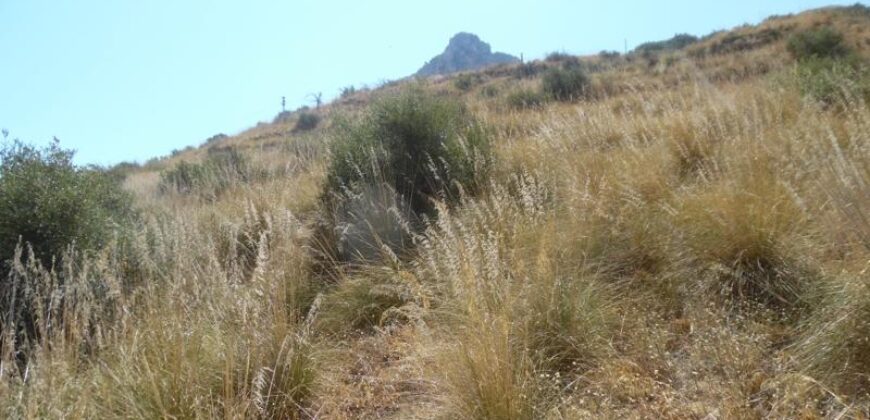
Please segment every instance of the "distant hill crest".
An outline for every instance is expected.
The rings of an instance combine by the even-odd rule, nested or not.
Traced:
[[[519,62],[519,59],[511,55],[499,52],[493,53],[489,44],[482,41],[476,34],[461,32],[452,37],[443,53],[433,58],[422,67],[415,75],[420,76],[442,75],[469,70],[474,70],[497,64]]]

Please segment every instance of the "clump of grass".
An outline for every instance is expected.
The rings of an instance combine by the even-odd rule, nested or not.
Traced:
[[[535,419],[547,412],[551,402],[547,391],[536,373],[530,355],[519,350],[515,337],[510,335],[511,328],[507,320],[496,318],[482,325],[463,326],[459,333],[452,336],[453,345],[443,353],[437,361],[439,372],[443,378],[448,413],[458,418],[479,419]]]
[[[212,148],[204,162],[200,163],[194,163],[182,161],[173,167],[161,172],[158,189],[161,194],[168,194],[191,195],[213,201],[231,187],[237,185],[264,179],[269,175],[264,170],[254,167],[242,153],[233,148]]]
[[[533,352],[537,368],[542,371],[568,373],[585,370],[595,366],[598,361],[607,353],[607,339],[612,337],[616,318],[613,309],[613,293],[600,284],[598,280],[590,276],[579,276],[575,278],[543,276],[534,283],[535,292],[529,292],[527,307],[519,310],[529,312],[520,314],[517,318],[526,320],[525,333],[529,335],[527,344]]]
[[[794,346],[804,369],[815,377],[835,387],[838,392],[853,396],[867,395],[870,390],[870,285],[866,280],[866,270],[856,276],[845,276],[831,280],[826,283],[819,310],[804,322],[802,337]]]
[[[259,415],[266,418],[309,418],[310,414],[306,409],[306,405],[312,397],[316,388],[317,374],[317,362],[312,344],[303,336],[290,336],[284,338],[277,348],[273,347],[265,360],[267,364],[256,374],[261,375],[255,378],[254,397]]]
[[[249,202],[242,217],[235,223],[221,223],[213,229],[217,232],[216,245],[216,256],[224,269],[236,278],[249,279],[258,263],[258,258],[270,245],[273,233],[271,216],[267,213],[257,209],[253,204]]]
[[[708,133],[697,132],[698,128],[685,121],[680,121],[671,125],[667,131],[669,135],[668,150],[673,160],[677,174],[684,179],[690,179],[694,177],[710,178],[715,169],[715,160],[716,150],[719,145],[715,144],[715,139]]]
[[[317,368],[312,345],[303,336],[293,335],[272,338],[267,331],[262,339],[236,336],[222,336],[212,332],[204,325],[192,325],[190,320],[186,332],[167,324],[160,328],[146,327],[136,341],[123,344],[117,360],[108,359],[113,370],[103,372],[98,378],[98,405],[104,414],[126,418],[197,418],[221,416],[301,419],[305,417],[305,406],[315,386]]]
[[[331,291],[324,296],[317,322],[318,329],[330,332],[339,332],[351,330],[370,330],[376,327],[381,327],[390,321],[410,318],[405,310],[410,310],[415,297],[415,292],[407,281],[407,272],[372,267],[356,273],[351,277],[346,278]]]
[[[678,227],[683,229],[688,262],[697,269],[698,278],[687,274],[686,278],[697,278],[702,288],[737,300],[759,302],[777,308],[797,308],[803,305],[807,284],[811,276],[791,249],[800,240],[796,234],[805,218],[791,194],[767,173],[759,171],[753,179],[738,183],[728,183],[716,186],[685,201],[677,218]]]
[[[538,418],[553,408],[560,387],[570,387],[578,374],[595,365],[607,352],[607,341],[614,333],[613,295],[581,267],[572,266],[561,260],[562,249],[559,243],[551,240],[551,230],[538,228],[548,224],[547,194],[533,182],[520,182],[515,193],[526,198],[521,204],[514,201],[507,189],[497,192],[485,202],[473,203],[469,212],[439,219],[439,232],[432,232],[422,250],[419,276],[442,293],[440,305],[450,326],[436,368],[444,386],[445,396],[451,415],[463,418]]]

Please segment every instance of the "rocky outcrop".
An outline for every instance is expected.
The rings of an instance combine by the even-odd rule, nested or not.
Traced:
[[[453,36],[444,52],[427,62],[415,75],[420,76],[444,75],[461,71],[474,70],[497,64],[519,62],[519,59],[508,54],[498,52],[493,53],[489,44],[482,41],[476,35],[462,32]]]

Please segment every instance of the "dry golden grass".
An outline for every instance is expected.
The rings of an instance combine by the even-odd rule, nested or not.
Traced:
[[[41,310],[39,341],[28,347],[12,345],[13,331],[0,330],[0,416],[11,418],[466,418],[497,419],[658,418],[869,418],[870,402],[870,109],[858,95],[831,109],[806,99],[795,87],[782,39],[727,53],[700,55],[728,37],[755,40],[772,28],[787,33],[820,24],[838,27],[859,54],[868,55],[866,21],[832,9],[778,19],[713,37],[652,66],[637,57],[596,64],[591,98],[574,103],[550,103],[540,109],[518,110],[507,107],[504,99],[513,89],[537,87],[538,79],[515,79],[510,68],[482,73],[482,84],[460,93],[448,77],[421,85],[433,94],[460,95],[495,134],[495,167],[485,193],[454,207],[439,204],[439,216],[425,232],[413,234],[416,247],[402,260],[386,249],[384,262],[336,269],[329,279],[312,270],[311,231],[321,210],[318,199],[328,166],[329,119],[337,115],[354,115],[375,97],[400,88],[400,84],[361,93],[321,108],[325,121],[313,133],[291,134],[292,122],[265,124],[207,147],[234,147],[272,176],[252,183],[236,182],[215,200],[158,192],[159,171],[181,159],[194,161],[207,155],[203,147],[132,174],[124,185],[136,194],[143,221],[118,243],[51,274],[34,265],[17,264],[10,278],[32,287]],[[497,88],[496,96],[481,94],[486,85]]]

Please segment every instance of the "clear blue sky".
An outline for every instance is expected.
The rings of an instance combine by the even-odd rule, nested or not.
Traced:
[[[626,38],[630,48],[644,41],[663,39],[682,32],[700,35],[746,23],[756,23],[771,14],[784,14],[841,2],[798,0],[559,1],[555,0],[517,1],[444,0],[433,2],[346,0],[247,1],[165,0],[0,0],[0,126],[26,142],[45,145],[55,135],[64,146],[78,150],[78,163],[112,164],[123,160],[143,160],[201,142],[217,132],[232,134],[271,118],[280,110],[280,96],[287,96],[288,110],[309,102],[307,94],[320,91],[332,99],[342,86],[372,84],[413,74],[430,57],[442,51],[452,34],[463,30],[475,33],[498,50],[535,59],[556,50],[580,54],[608,49],[621,51]]]

